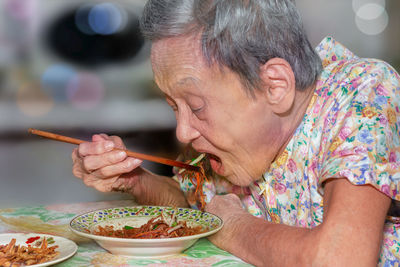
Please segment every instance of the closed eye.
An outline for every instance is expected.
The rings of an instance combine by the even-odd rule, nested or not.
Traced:
[[[203,108],[204,107],[200,107],[196,108],[190,107],[191,111],[194,113],[199,113]]]
[[[192,113],[198,113],[202,111],[205,105],[205,102],[203,98],[198,96],[190,95],[188,95],[187,98],[187,104],[189,107]]]

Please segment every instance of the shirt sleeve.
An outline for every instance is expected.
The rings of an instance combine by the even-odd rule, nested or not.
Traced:
[[[353,185],[360,185],[369,184],[393,199],[400,200],[400,140],[399,136],[400,122],[399,108],[400,104],[400,90],[399,75],[388,64],[381,61],[362,61],[351,69],[347,79],[343,79],[341,96],[337,97],[338,101],[336,107],[331,109],[324,128],[325,140],[323,145],[324,153],[321,162],[321,167],[319,185],[319,191],[323,193],[323,182],[332,178],[347,178]]]

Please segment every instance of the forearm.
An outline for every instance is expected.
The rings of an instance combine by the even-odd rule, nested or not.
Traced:
[[[141,168],[139,178],[135,186],[132,187],[131,192],[134,197],[139,204],[152,205],[174,206],[179,207],[188,207],[188,205],[184,195],[180,188],[179,184],[171,178],[169,177],[157,175]]]
[[[245,216],[241,216],[234,222],[229,222],[228,225],[233,228],[230,241],[228,247],[224,249],[248,262],[258,266],[308,266],[312,265],[313,260],[316,256],[316,251],[312,248],[317,242],[317,234],[313,230],[302,228],[270,223],[261,218],[260,219],[249,214]]]
[[[377,266],[383,235],[382,231],[387,211],[390,204],[390,198],[381,193],[371,186],[354,186],[345,179],[337,179],[325,184],[324,207],[324,222],[311,230],[297,227],[270,223],[262,219],[254,217],[243,210],[231,208],[229,213],[221,213],[233,199],[228,197],[216,199],[216,203],[223,203],[225,208],[218,210],[215,205],[211,207],[225,218],[225,224],[219,237],[215,237],[217,245],[253,264],[261,266]]]

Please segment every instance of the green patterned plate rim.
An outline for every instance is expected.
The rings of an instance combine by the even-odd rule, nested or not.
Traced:
[[[160,240],[182,239],[195,239],[208,236],[220,230],[223,225],[222,219],[215,215],[210,213],[188,208],[178,208],[162,206],[126,206],[124,207],[118,207],[94,210],[77,216],[72,219],[69,226],[72,231],[79,235],[99,240],[117,240],[121,242],[131,242],[135,240],[139,242],[151,242],[155,240],[162,241]],[[124,219],[149,217],[149,219],[159,215],[164,211],[170,214],[176,213],[175,215],[178,221],[185,221],[190,224],[200,225],[208,230],[200,234],[188,236],[171,238],[149,239],[135,239],[112,237],[108,237],[91,234],[91,230],[97,225]]]

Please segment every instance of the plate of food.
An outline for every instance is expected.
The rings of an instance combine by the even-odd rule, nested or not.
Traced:
[[[33,233],[5,233],[0,235],[0,266],[33,266],[38,267],[49,266],[58,263],[67,259],[75,254],[78,247],[73,241],[62,237],[52,235]]]
[[[200,238],[214,234],[222,228],[224,222],[218,217],[210,213],[188,208],[180,208],[157,206],[131,206],[129,207],[120,207],[96,210],[78,216],[72,219],[70,223],[70,229],[75,233],[81,236],[93,239],[102,247],[113,254],[129,256],[139,258],[156,258],[169,256],[178,254],[192,245]]]

